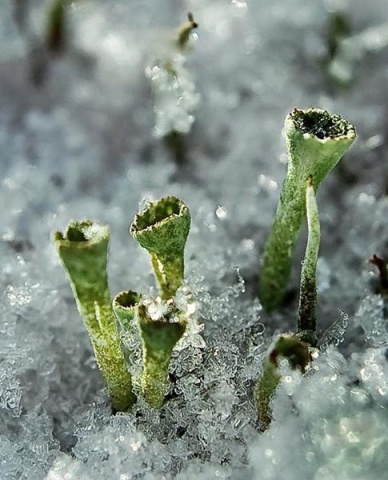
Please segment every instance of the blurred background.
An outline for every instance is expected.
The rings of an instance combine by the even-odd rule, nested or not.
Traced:
[[[318,276],[319,302],[318,320],[321,333],[337,321],[332,337],[344,340],[344,318],[351,319],[341,351],[346,356],[363,348],[366,332],[381,332],[385,314],[380,297],[372,296],[377,274],[367,260],[372,254],[388,257],[388,6],[386,0],[245,0],[2,0],[0,4],[0,333],[0,479],[43,479],[55,460],[63,463],[67,478],[168,479],[185,470],[186,461],[193,461],[180,478],[247,478],[247,443],[257,435],[250,394],[262,354],[276,330],[294,328],[300,267],[306,240],[303,234],[297,250],[291,284],[283,309],[270,317],[262,313],[257,297],[260,257],[273,217],[286,169],[285,145],[281,131],[285,116],[294,108],[318,107],[341,115],[357,127],[358,141],[321,187],[318,196],[322,236]],[[186,278],[200,305],[203,336],[184,351],[172,367],[178,383],[170,405],[161,415],[140,409],[138,416],[112,419],[87,338],[49,237],[54,229],[63,230],[70,218],[91,218],[111,226],[110,281],[112,293],[131,288],[152,293],[153,279],[148,259],[128,236],[128,226],[145,199],[155,199],[170,194],[180,196],[190,208],[193,222],[186,253]],[[346,478],[310,476],[314,464],[306,463],[305,477],[296,469],[295,478]],[[183,45],[176,40],[181,31],[188,33]],[[198,27],[187,24],[190,11]],[[280,478],[269,468],[267,478]],[[77,462],[88,464],[84,472]],[[340,384],[348,385],[350,374]]]

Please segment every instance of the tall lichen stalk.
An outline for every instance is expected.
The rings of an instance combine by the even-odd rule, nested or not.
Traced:
[[[306,182],[305,192],[307,220],[308,228],[308,239],[301,272],[299,310],[296,334],[291,333],[278,336],[270,348],[264,359],[261,373],[255,385],[254,396],[261,430],[267,429],[272,419],[271,402],[281,379],[279,368],[279,358],[285,358],[293,370],[298,368],[304,374],[311,360],[311,349],[316,347],[317,343],[316,311],[317,305],[317,264],[320,241],[320,226],[317,205],[314,190],[312,176]]]
[[[325,111],[317,109],[301,110],[296,109],[287,116],[285,122],[286,141],[288,156],[288,171],[284,181],[280,198],[269,237],[266,243],[261,263],[259,297],[263,306],[267,311],[271,311],[280,305],[284,296],[291,270],[291,262],[295,244],[301,228],[302,222],[306,215],[305,185],[308,178],[312,176],[314,180],[314,187],[316,191],[321,182],[339,161],[355,140],[356,136],[354,126],[337,115],[332,115]]]
[[[112,308],[108,285],[107,268],[107,257],[109,238],[109,228],[87,220],[70,222],[64,234],[55,231],[53,239],[58,253],[69,280],[77,305],[78,310],[88,332],[98,366],[106,383],[114,411],[127,411],[135,401],[135,397],[132,391],[132,380],[127,368],[121,345],[119,334]]]
[[[271,346],[263,362],[261,374],[256,383],[254,389],[254,399],[256,406],[260,430],[263,431],[268,428],[272,419],[271,402],[281,379],[281,376],[279,372],[280,362],[282,358],[287,360],[293,369],[298,369],[304,374],[309,364],[311,358],[308,344],[303,341],[294,334],[284,334],[277,337]]]
[[[176,306],[174,297],[184,278],[184,249],[190,226],[190,214],[186,205],[176,197],[165,197],[156,202],[148,203],[147,208],[136,216],[130,230],[135,239],[148,250],[159,286],[161,296],[154,299],[146,297],[132,290],[121,292],[111,301],[108,285],[107,268],[107,257],[109,238],[109,229],[90,220],[70,222],[64,234],[55,231],[53,239],[73,292],[79,310],[90,338],[98,366],[105,380],[115,411],[124,411],[130,409],[136,400],[131,378],[121,346],[121,339],[116,317],[123,333],[134,337],[138,334],[141,341],[143,356],[142,372],[134,388],[152,408],[161,408],[169,388],[168,369],[173,349],[186,330],[187,320],[184,313]],[[130,359],[132,353],[127,350],[126,354]]]
[[[295,243],[303,220],[307,215],[308,237],[301,273],[299,307],[297,326],[297,333],[284,334],[277,337],[264,358],[261,373],[255,384],[254,397],[261,430],[267,429],[272,419],[271,402],[281,379],[279,367],[279,358],[285,358],[293,369],[298,368],[304,374],[311,361],[311,352],[317,345],[316,311],[317,307],[317,282],[316,277],[318,256],[320,243],[320,226],[315,192],[324,178],[334,167],[356,138],[354,127],[337,115],[331,115],[327,112],[316,109],[311,109],[306,111],[294,110],[286,119],[285,125],[289,158],[288,171],[284,183],[271,232],[265,248],[261,273],[260,298],[265,308],[270,311],[281,302],[291,269],[291,259]]]
[[[159,287],[160,297],[151,301],[146,299],[138,303],[136,310],[137,322],[142,343],[143,357],[143,366],[139,384],[141,395],[152,408],[161,408],[169,386],[167,376],[170,360],[173,348],[185,332],[187,323],[185,317],[175,306],[174,299],[177,290],[182,284],[184,277],[184,250],[190,227],[191,219],[189,210],[185,203],[175,197],[170,196],[148,204],[145,209],[136,216],[130,228],[130,232],[140,245],[148,251],[156,279]]]
[[[313,178],[311,177],[307,180],[306,197],[306,209],[308,229],[308,237],[305,255],[302,265],[300,285],[299,307],[297,329],[298,333],[308,332],[312,335],[316,335],[316,319],[317,297],[317,276],[316,276],[318,256],[320,243],[320,225],[317,204],[314,191]]]

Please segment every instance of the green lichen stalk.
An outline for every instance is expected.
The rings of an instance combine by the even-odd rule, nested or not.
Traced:
[[[310,336],[316,334],[316,322],[317,290],[316,273],[320,240],[320,227],[318,211],[313,184],[313,180],[310,176],[306,190],[306,208],[308,228],[308,238],[305,255],[302,265],[300,287],[299,312],[297,329],[299,334],[303,332],[310,332]]]
[[[130,233],[139,243],[144,248],[148,251],[157,281],[159,285],[161,297],[165,300],[173,297],[177,289],[181,286],[184,276],[184,250],[190,227],[191,218],[188,207],[180,200],[176,197],[170,196],[148,204],[146,208],[136,216],[130,228]]]
[[[267,429],[272,420],[270,404],[277,387],[281,378],[277,371],[276,363],[272,362],[268,357],[263,363],[261,376],[256,383],[254,393],[254,398],[256,406],[258,419],[260,423],[260,430],[263,431]]]
[[[107,270],[107,255],[109,239],[109,228],[87,220],[70,222],[64,234],[55,231],[53,240],[69,280],[79,311],[89,335],[98,366],[105,381],[111,398],[113,409],[117,411],[127,411],[135,401],[135,397],[132,392],[132,383],[121,348],[119,334],[113,313],[108,285]]]
[[[139,383],[142,396],[151,407],[158,409],[162,407],[166,393],[167,395],[169,389],[168,370],[173,349],[184,333],[186,328],[186,322],[182,317],[176,307],[172,299],[164,303],[160,298],[155,300],[145,300],[139,304],[137,311],[138,313],[138,326],[141,338],[143,351],[143,367]]]
[[[270,348],[268,353],[263,363],[262,372],[255,385],[254,392],[254,399],[257,410],[258,419],[260,424],[260,429],[263,431],[267,429],[272,419],[271,406],[271,402],[281,379],[279,371],[279,359],[283,357],[287,359],[292,369],[299,369],[303,374],[310,363],[310,353],[308,345],[299,338],[293,334],[283,334],[276,339]]]
[[[356,134],[354,127],[338,115],[332,115],[325,111],[317,109],[300,110],[296,109],[285,119],[285,128],[288,156],[288,169],[282,190],[271,231],[264,250],[260,275],[260,288],[259,295],[262,305],[268,312],[279,306],[283,298],[290,274],[292,256],[295,244],[300,232],[302,222],[306,214],[306,204],[305,195],[307,179],[311,176],[314,180],[315,192],[324,178],[336,165],[355,140]]]
[[[124,347],[124,351],[129,364],[137,363],[136,362],[138,347],[140,341],[136,317],[137,313],[137,307],[141,299],[141,295],[136,292],[130,290],[121,292],[114,297],[112,304],[114,313],[120,326],[120,335],[121,341]]]
[[[137,306],[141,299],[141,295],[136,292],[130,290],[121,292],[114,297],[112,305],[114,313],[116,317],[124,331],[132,329],[134,324]]]

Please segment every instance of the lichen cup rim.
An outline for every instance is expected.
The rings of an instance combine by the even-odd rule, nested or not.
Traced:
[[[53,234],[53,238],[54,242],[59,243],[61,247],[66,247],[76,249],[86,249],[101,242],[109,239],[109,227],[89,220],[70,220],[64,232],[56,231]],[[79,234],[79,238],[75,237]]]
[[[128,291],[123,291],[118,293],[114,298],[112,303],[114,310],[115,308],[126,309],[131,309],[135,307],[139,302],[141,298],[140,294],[136,292],[131,290],[126,290]],[[127,301],[122,301],[120,300],[124,299]]]
[[[295,108],[292,112],[288,114],[285,120],[285,131],[288,135],[292,131],[297,131],[305,138],[312,138],[320,143],[324,143],[332,141],[355,140],[357,135],[356,130],[353,124],[346,120],[341,115],[335,114],[331,114],[326,110],[317,108],[313,108],[301,109]],[[312,119],[313,116],[319,117],[320,124],[316,122],[311,124],[306,124],[306,119]],[[323,137],[317,134],[319,131],[323,133]],[[326,127],[328,130],[324,131]]]
[[[189,210],[186,204],[178,198],[174,196],[167,196],[157,201],[149,202],[143,210],[136,215],[130,227],[130,231],[131,235],[136,235],[142,232],[150,231],[157,225],[163,225],[173,218],[177,218],[185,214],[189,214]],[[172,211],[164,213],[155,211],[162,203],[172,207]],[[151,219],[150,216],[151,212],[155,214],[155,218]]]

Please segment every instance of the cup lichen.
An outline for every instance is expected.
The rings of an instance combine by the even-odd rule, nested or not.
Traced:
[[[307,179],[311,176],[314,180],[314,187],[316,192],[322,181],[340,160],[356,139],[355,127],[338,115],[332,115],[326,111],[315,108],[305,110],[294,109],[286,118],[285,123],[286,142],[288,155],[288,168],[271,231],[265,246],[261,264],[260,276],[259,297],[263,306],[267,311],[271,311],[280,305],[284,296],[291,270],[291,262],[295,244],[300,232],[302,222],[306,215],[305,187]]]
[[[107,268],[107,258],[109,239],[109,230],[107,226],[97,224],[89,220],[83,221],[70,221],[64,234],[58,231],[54,233],[53,240],[66,273],[76,301],[78,309],[89,335],[98,366],[105,381],[112,401],[112,408],[117,411],[127,411],[135,401],[135,397],[132,391],[132,380],[127,368],[121,346],[119,334],[113,313],[108,285]]]
[[[169,299],[173,297],[176,291],[181,285],[184,275],[184,250],[190,227],[191,219],[189,210],[185,203],[173,196],[163,198],[158,201],[149,203],[143,211],[137,214],[133,222],[130,227],[130,233],[139,243],[144,248],[148,251],[157,281],[159,285],[161,297],[164,299]]]

